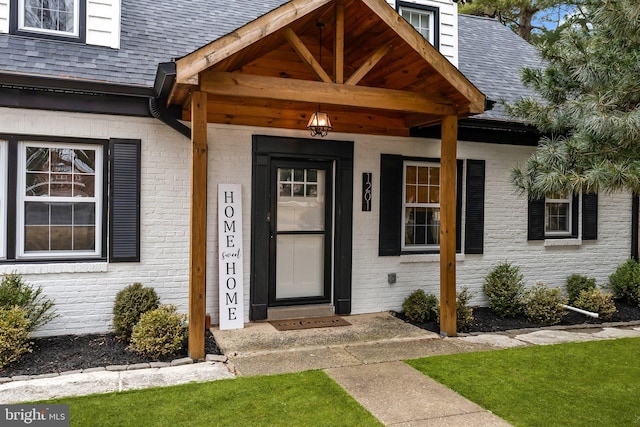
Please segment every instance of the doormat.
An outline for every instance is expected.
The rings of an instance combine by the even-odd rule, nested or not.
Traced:
[[[275,327],[278,331],[297,330],[343,326],[350,326],[351,324],[339,316],[329,316],[327,317],[308,318],[300,319],[290,319],[269,321],[269,323]]]

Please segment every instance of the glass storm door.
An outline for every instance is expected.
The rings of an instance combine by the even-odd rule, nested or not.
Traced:
[[[331,257],[332,191],[331,187],[332,169],[330,162],[274,161],[272,171],[272,194],[270,244],[270,254],[271,274],[269,288],[269,302],[271,306],[329,302],[331,297]]]

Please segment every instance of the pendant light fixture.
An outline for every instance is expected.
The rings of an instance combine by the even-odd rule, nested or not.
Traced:
[[[322,112],[320,104],[318,104],[318,109],[311,117],[306,128],[310,131],[311,136],[316,136],[325,137],[332,128],[328,113]],[[322,64],[322,28],[324,27],[324,23],[319,20],[316,24],[319,29],[319,63]]]

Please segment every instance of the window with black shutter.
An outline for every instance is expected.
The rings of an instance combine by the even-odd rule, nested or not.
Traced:
[[[581,221],[582,228],[582,240],[597,240],[598,194],[586,194],[580,195],[575,194],[567,198],[555,196],[528,201],[528,240],[563,239],[580,237],[578,232]],[[582,217],[580,222],[579,213],[579,205],[582,200]]]
[[[430,159],[407,157],[397,155],[381,154],[379,256],[397,256],[402,254],[439,253],[439,159]],[[465,253],[483,253],[484,189],[484,161],[476,161],[472,165],[472,177],[467,176],[467,213],[465,219],[465,228],[471,235],[465,239]],[[457,252],[462,252],[461,226],[462,222],[462,205],[463,161],[459,159],[457,167],[457,211],[456,215],[457,243]]]

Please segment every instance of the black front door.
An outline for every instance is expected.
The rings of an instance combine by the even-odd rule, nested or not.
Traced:
[[[270,255],[269,306],[275,306],[310,303],[329,303],[331,299],[332,233],[331,227],[333,215],[332,204],[333,196],[332,185],[333,167],[332,162],[273,159],[271,168]]]
[[[353,199],[353,142],[255,135],[253,139],[251,206],[251,253],[250,320],[267,319],[269,307],[306,304],[331,304],[336,314],[349,314],[351,310],[351,282]]]

